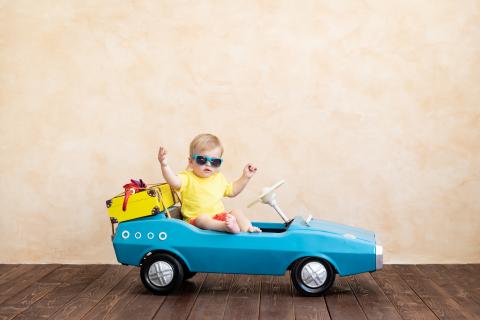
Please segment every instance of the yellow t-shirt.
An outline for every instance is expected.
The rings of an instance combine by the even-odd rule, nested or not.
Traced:
[[[233,192],[233,184],[227,180],[223,174],[219,172],[212,175],[212,176],[205,178],[199,177],[192,172],[194,171],[182,171],[178,175],[182,183],[179,190],[182,202],[182,212],[184,219],[188,221],[193,218],[197,217],[201,214],[208,214],[212,216],[216,214],[224,212],[225,209],[221,199],[225,196],[230,196]]]

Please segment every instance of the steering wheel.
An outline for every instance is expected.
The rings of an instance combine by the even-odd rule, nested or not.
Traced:
[[[253,206],[255,204],[259,202],[262,202],[266,204],[269,204],[269,201],[268,201],[272,195],[276,195],[272,192],[286,182],[283,180],[281,180],[271,187],[269,189],[268,187],[264,188],[263,187],[262,193],[257,199],[250,203],[247,207],[249,208]]]
[[[261,202],[265,204],[268,204],[273,207],[280,216],[284,221],[284,222],[288,224],[290,222],[288,218],[282,211],[277,204],[276,199],[276,195],[273,191],[279,187],[285,182],[284,180],[280,180],[280,181],[273,185],[272,187],[268,188],[268,187],[263,189],[261,195],[247,206],[249,208],[255,204],[259,202]]]

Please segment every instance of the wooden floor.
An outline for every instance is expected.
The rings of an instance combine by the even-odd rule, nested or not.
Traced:
[[[291,285],[288,273],[282,277],[212,274],[198,274],[184,284],[180,291],[168,296],[155,296],[146,291],[139,278],[139,269],[115,265],[0,265],[0,319],[225,319],[432,319],[480,319],[480,264],[463,265],[386,265],[382,271],[341,278],[337,277],[334,285],[324,297],[311,298],[298,296]]]

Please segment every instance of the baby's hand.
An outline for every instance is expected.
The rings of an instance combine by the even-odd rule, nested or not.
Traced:
[[[243,175],[249,179],[256,173],[257,169],[253,164],[250,163],[246,165],[243,172]]]
[[[160,147],[158,155],[158,159],[161,165],[163,166],[167,166],[167,159],[166,154],[167,156],[167,151],[164,147]]]

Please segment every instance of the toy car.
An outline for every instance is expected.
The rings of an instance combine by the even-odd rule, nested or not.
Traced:
[[[265,190],[258,200],[271,205],[283,219],[285,223],[253,222],[253,225],[262,229],[262,233],[246,233],[232,234],[200,229],[180,219],[168,218],[164,213],[119,223],[112,239],[117,259],[122,264],[140,266],[140,274],[143,285],[156,294],[166,294],[178,288],[183,281],[192,277],[196,272],[271,275],[284,275],[288,269],[291,273],[291,280],[294,286],[302,295],[317,296],[328,290],[334,282],[336,274],[343,276],[379,270],[383,265],[383,247],[378,245],[374,232],[326,221],[298,216],[289,220],[276,204],[274,191],[283,181],[272,187]]]

